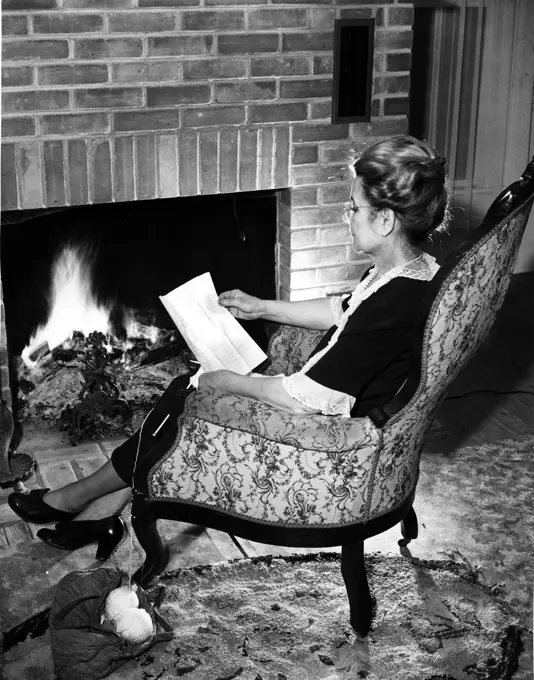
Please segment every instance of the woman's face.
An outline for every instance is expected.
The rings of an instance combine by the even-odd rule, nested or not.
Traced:
[[[352,247],[355,252],[372,253],[377,243],[377,235],[373,228],[373,214],[370,205],[364,195],[361,185],[362,183],[360,178],[357,176],[353,183],[351,192],[349,212],[349,216],[350,224],[349,228],[352,239]]]

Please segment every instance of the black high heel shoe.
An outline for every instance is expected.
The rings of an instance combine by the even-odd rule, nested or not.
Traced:
[[[67,522],[74,518],[77,513],[73,513],[56,509],[49,505],[43,500],[43,496],[51,489],[46,488],[44,489],[35,489],[26,494],[18,492],[11,493],[8,497],[8,503],[10,507],[20,518],[29,523],[44,524],[48,524],[54,522]]]
[[[72,551],[94,542],[98,542],[96,559],[103,562],[110,558],[125,534],[125,525],[120,516],[116,515],[98,520],[79,521],[57,524],[55,529],[40,529],[36,536],[49,545],[59,549]]]

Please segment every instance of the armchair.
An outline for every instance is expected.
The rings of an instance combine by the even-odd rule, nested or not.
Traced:
[[[317,415],[295,415],[250,399],[211,389],[198,391],[188,396],[184,410],[159,444],[166,453],[148,469],[141,466],[136,473],[132,524],[147,559],[133,578],[144,584],[167,566],[167,552],[157,532],[157,518],[178,520],[218,529],[254,541],[294,547],[328,547],[341,545],[341,568],[349,600],[351,626],[364,637],[370,630],[372,605],[364,563],[364,540],[401,522],[402,545],[417,537],[417,520],[413,506],[424,439],[449,386],[480,345],[491,326],[507,291],[521,239],[534,199],[534,158],[523,175],[494,201],[483,222],[440,269],[425,300],[419,326],[418,340],[413,343],[413,371],[392,402],[364,417],[350,419]],[[269,373],[295,372],[321,337],[321,333],[283,326],[271,339],[269,349],[273,358]]]

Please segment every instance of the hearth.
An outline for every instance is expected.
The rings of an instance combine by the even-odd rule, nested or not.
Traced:
[[[193,358],[158,297],[205,271],[210,271],[218,292],[238,287],[260,297],[275,297],[276,191],[80,207],[58,211],[30,211],[4,214],[1,246],[5,309],[12,366],[12,388],[16,397],[15,417],[22,422],[31,421],[65,429],[72,443],[135,429],[173,377],[191,371]],[[261,346],[266,346],[265,329],[260,322],[241,322]]]

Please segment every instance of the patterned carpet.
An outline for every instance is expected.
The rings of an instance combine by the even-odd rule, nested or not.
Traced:
[[[523,625],[532,627],[532,588],[534,581],[534,564],[532,557],[534,538],[534,437],[461,448],[447,454],[424,453],[421,462],[421,473],[414,506],[416,510],[424,503],[424,508],[417,512],[421,521],[435,532],[440,530],[439,543],[449,549],[438,551],[439,556],[451,558],[481,572],[482,580],[489,585],[503,584],[502,595],[509,603]]]
[[[506,605],[465,566],[445,561],[430,562],[375,554],[367,557],[370,586],[378,602],[372,630],[365,641],[358,640],[348,623],[348,608],[338,554],[321,553],[283,558],[253,558],[169,572],[162,580],[168,589],[159,613],[174,627],[175,637],[169,642],[160,643],[108,676],[116,680],[165,680],[180,677],[190,680],[324,680],[364,678],[368,680],[506,680],[513,677],[524,643],[525,631],[515,625]],[[53,680],[49,634],[19,644],[4,654],[4,680]],[[82,668],[71,669],[85,679]]]

